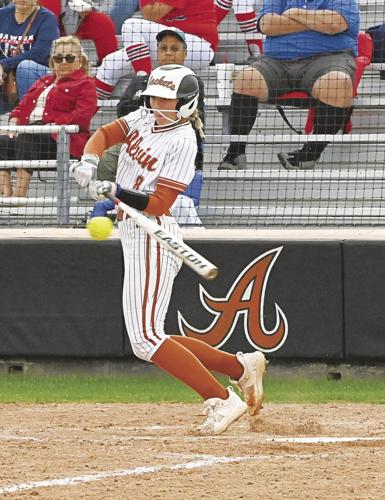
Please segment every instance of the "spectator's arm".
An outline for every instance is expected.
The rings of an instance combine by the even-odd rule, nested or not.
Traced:
[[[260,32],[268,36],[276,36],[305,31],[309,29],[298,21],[293,19],[286,15],[273,13],[268,13],[259,18],[258,25]]]
[[[328,10],[310,10],[295,8],[293,8],[286,11],[284,15],[289,17],[292,20],[300,23],[309,30],[315,31],[326,34],[333,35],[344,32],[348,29],[348,24],[343,16],[339,12]]]
[[[148,75],[141,76],[134,76],[129,83],[125,92],[123,96],[119,101],[117,108],[117,114],[119,118],[139,109],[140,106],[143,105],[143,99],[140,95],[142,91],[146,88],[148,80]]]
[[[35,41],[30,50],[23,52],[19,55],[2,59],[1,64],[6,72],[16,67],[22,60],[32,60],[40,64],[46,65],[49,57],[52,42],[59,37],[59,31],[57,21],[54,14],[46,11],[46,14],[41,25]]]
[[[70,125],[72,124],[79,125],[80,128],[87,129],[89,126],[90,119],[93,117],[97,110],[97,99],[94,81],[90,79],[85,81],[80,87],[80,91],[73,110],[60,120],[54,122],[61,125]]]
[[[19,123],[19,118],[13,117],[12,116],[9,120],[9,125],[16,125],[16,127]],[[7,135],[11,138],[17,136],[17,132],[11,132],[9,131]]]
[[[159,2],[151,3],[147,3],[146,1],[142,1],[140,6],[144,19],[155,22],[157,22],[174,9],[174,6]]]

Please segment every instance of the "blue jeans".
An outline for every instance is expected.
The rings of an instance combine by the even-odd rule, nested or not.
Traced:
[[[135,12],[139,10],[139,0],[115,0],[113,6],[109,12],[109,15],[112,19],[115,25],[116,29],[118,35],[120,35],[123,22],[127,19],[131,17]]]
[[[16,80],[18,91],[20,101],[35,81],[52,71],[46,66],[41,65],[31,60],[25,60],[20,62],[16,70]]]

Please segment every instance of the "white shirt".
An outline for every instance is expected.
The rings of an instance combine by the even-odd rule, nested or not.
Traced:
[[[29,118],[29,123],[31,123],[42,120],[46,101],[47,97],[49,93],[55,85],[53,82],[51,85],[44,89],[37,99],[36,104]]]

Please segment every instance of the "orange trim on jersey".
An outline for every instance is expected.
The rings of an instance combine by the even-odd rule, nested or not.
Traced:
[[[145,255],[146,273],[145,286],[142,307],[142,328],[145,339],[150,342],[155,346],[156,342],[148,337],[147,331],[146,318],[147,303],[148,297],[149,282],[150,270],[150,237],[148,234],[146,237],[146,250]]]
[[[117,144],[124,142],[129,129],[127,123],[122,119],[118,119],[98,129],[90,138],[84,148],[84,154],[95,154],[101,157],[106,149]]]
[[[187,186],[186,184],[173,180],[165,178],[159,177],[157,185],[168,187],[176,190],[180,192],[184,192],[186,190]]]
[[[119,118],[118,120],[114,120],[122,127],[123,131],[123,133],[124,133],[126,137],[130,129],[127,123],[123,118]]]
[[[149,195],[149,199],[148,204],[144,211],[150,215],[159,216],[166,214],[168,212],[175,201],[179,193],[177,189],[166,186],[161,185],[160,186],[158,182],[155,192]]]

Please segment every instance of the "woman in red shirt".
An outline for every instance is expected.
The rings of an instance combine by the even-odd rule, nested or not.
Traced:
[[[94,79],[88,75],[88,60],[82,49],[79,39],[75,37],[63,37],[56,40],[53,44],[49,65],[54,72],[41,78],[32,86],[19,104],[10,114],[10,124],[17,125],[47,124],[68,125],[79,125],[80,129],[79,133],[70,135],[70,156],[80,159],[85,144],[90,136],[90,122],[97,109],[97,100]],[[19,134],[10,133],[0,136],[0,160],[39,160],[56,159],[57,135],[23,133]],[[32,173],[31,169],[17,168],[16,173],[16,184],[13,189],[10,169],[0,171],[0,193],[6,197],[26,197]]]

